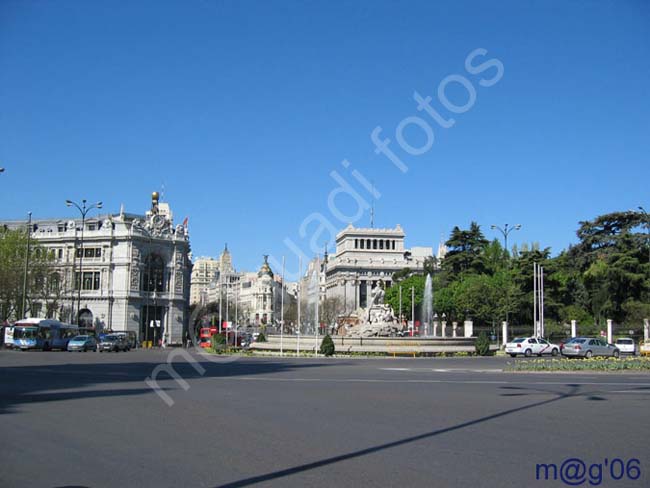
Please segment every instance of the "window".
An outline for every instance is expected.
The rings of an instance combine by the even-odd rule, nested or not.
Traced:
[[[355,249],[357,249],[359,245],[358,239],[355,239],[355,246],[354,244]]]
[[[83,273],[82,286],[81,290],[100,290],[101,277],[100,272],[84,271]],[[78,291],[80,284],[80,273],[76,271],[75,276],[75,287]]]
[[[384,249],[384,242],[385,241],[381,240],[379,242],[379,249],[382,250]]]
[[[150,254],[146,259],[143,274],[143,278],[141,282],[142,290],[149,292],[163,292],[165,288],[164,283],[164,269],[165,267],[163,259],[158,255],[154,254]]]
[[[58,232],[65,232],[66,229],[65,224],[58,224],[57,229]]]
[[[58,259],[62,259],[63,257],[63,251],[62,249],[58,249]]]
[[[360,248],[363,249],[364,249],[365,240],[363,239],[361,239],[360,242]]]

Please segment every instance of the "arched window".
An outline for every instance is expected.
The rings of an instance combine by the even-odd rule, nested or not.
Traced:
[[[377,241],[375,238],[373,241],[373,249],[377,250],[375,249],[379,248],[377,246]]]
[[[363,249],[364,249],[365,240],[363,239],[361,239],[360,242],[360,248]]]
[[[355,239],[355,246],[354,246],[356,250],[358,247],[358,239]]]
[[[142,290],[148,292],[161,292],[165,291],[164,270],[165,267],[163,259],[159,255],[151,254],[146,257],[143,273],[143,278],[141,282]]]
[[[371,240],[369,239],[367,239],[366,243],[366,247],[367,249],[371,249]]]
[[[380,240],[379,243],[379,249],[383,250],[384,248],[384,240]]]

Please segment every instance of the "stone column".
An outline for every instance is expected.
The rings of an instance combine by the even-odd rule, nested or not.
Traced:
[[[446,331],[447,321],[445,320],[444,319],[441,323],[441,337],[444,338],[446,337]]]
[[[650,319],[646,319],[648,318],[644,319],[644,340],[648,340],[650,337]]]
[[[457,338],[457,331],[458,323],[457,321],[453,321],[452,324],[452,336],[453,338]]]
[[[607,341],[608,343],[612,343],[612,328],[613,322],[611,319],[607,319]]]
[[[433,337],[437,337],[437,332],[439,324],[439,322],[437,318],[434,318],[432,322],[432,326],[433,330],[432,331]]]
[[[508,340],[508,322],[504,321],[502,323],[502,332],[503,342],[502,340],[504,347]]]
[[[471,320],[465,320],[463,326],[464,338],[469,338],[473,337],[473,321]]]
[[[575,320],[571,320],[571,337],[573,338],[577,336],[577,321]]]

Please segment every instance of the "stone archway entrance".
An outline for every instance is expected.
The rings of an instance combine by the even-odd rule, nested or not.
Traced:
[[[85,308],[79,311],[78,321],[79,327],[86,328],[93,328],[93,314],[89,309]]]

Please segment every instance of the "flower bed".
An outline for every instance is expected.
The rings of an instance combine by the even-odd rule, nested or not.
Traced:
[[[601,357],[587,359],[541,359],[512,361],[508,362],[504,370],[513,372],[522,371],[540,372],[547,371],[650,371],[650,358],[642,358],[634,357],[617,359]]]

